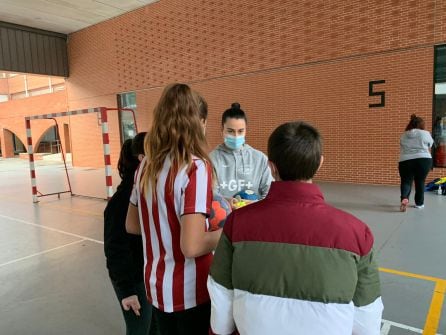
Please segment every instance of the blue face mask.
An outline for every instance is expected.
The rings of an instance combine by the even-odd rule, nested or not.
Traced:
[[[236,150],[242,147],[242,146],[245,142],[245,136],[238,136],[226,135],[224,138],[224,142],[227,147],[233,150]]]

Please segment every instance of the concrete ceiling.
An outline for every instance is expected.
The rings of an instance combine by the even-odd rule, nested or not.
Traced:
[[[12,23],[31,27],[61,33],[68,34],[117,16],[151,3],[157,2],[160,0],[0,0],[0,21]]]

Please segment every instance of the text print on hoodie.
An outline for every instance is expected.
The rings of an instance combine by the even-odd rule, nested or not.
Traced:
[[[209,154],[217,176],[217,192],[227,198],[231,198],[240,191],[245,190],[253,190],[262,200],[267,194],[271,183],[273,179],[271,173],[266,155],[245,143],[240,149],[234,150],[227,148],[224,144],[220,144]]]

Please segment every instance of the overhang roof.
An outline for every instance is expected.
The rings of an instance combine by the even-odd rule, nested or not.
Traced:
[[[59,33],[68,34],[120,15],[159,0],[70,0],[1,0],[0,9],[0,21],[7,22]]]

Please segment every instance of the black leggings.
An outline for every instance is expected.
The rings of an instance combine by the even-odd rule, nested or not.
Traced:
[[[210,318],[211,304],[209,302],[190,309],[178,312],[169,313],[163,312],[156,308],[153,308],[153,313],[159,328],[161,335],[208,335],[210,327]]]
[[[418,159],[413,159],[399,162],[399,172],[401,179],[401,200],[405,199],[409,199],[413,181],[415,184],[415,203],[418,207],[424,204],[424,196],[425,180],[432,166],[432,158],[416,158]]]

